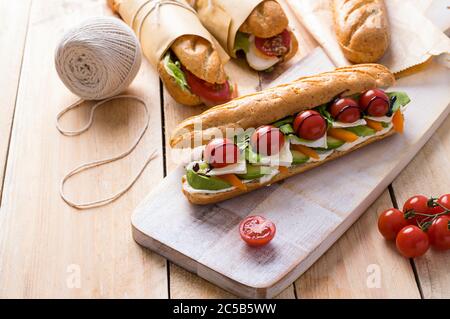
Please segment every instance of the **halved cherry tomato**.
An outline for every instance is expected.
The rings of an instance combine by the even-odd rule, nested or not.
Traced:
[[[250,143],[253,149],[256,153],[265,155],[270,156],[276,154],[278,154],[284,145],[285,141],[284,134],[277,128],[271,125],[262,126],[255,130],[250,139]]]
[[[362,94],[359,100],[359,104],[362,110],[366,112],[368,115],[377,117],[384,116],[388,113],[390,104],[389,98],[383,90],[379,89],[373,89],[369,90]]]
[[[361,110],[357,102],[350,98],[339,98],[329,106],[329,111],[332,117],[338,121],[346,123],[353,123],[361,118]]]
[[[446,250],[450,249],[450,217],[446,215],[443,215],[434,220],[429,228],[427,232],[429,237],[430,242],[433,247],[439,250]]]
[[[325,119],[321,116],[319,112],[312,110],[308,110],[299,113],[294,120],[293,127],[297,135],[301,138],[309,140],[315,140],[320,138],[325,135],[327,127]]]
[[[264,54],[268,56],[277,56],[279,57],[284,55],[289,52],[291,43],[291,36],[289,30],[285,30],[277,35],[273,37],[269,38],[263,38],[255,37],[255,44],[256,48]]]
[[[186,76],[186,80],[192,92],[200,97],[205,103],[213,105],[221,104],[230,101],[232,98],[232,93],[230,87],[229,80],[222,84],[213,83],[209,83],[197,77],[186,69],[184,69]]]
[[[241,238],[250,246],[261,246],[265,245],[271,241],[274,237],[276,232],[276,228],[274,223],[261,216],[249,216],[240,223],[239,229]]]
[[[430,245],[428,235],[422,230],[418,226],[409,225],[400,230],[401,231],[397,234],[396,243],[397,248],[402,255],[408,258],[412,258],[422,256],[428,249]]]
[[[408,221],[404,217],[403,212],[398,209],[390,208],[381,213],[378,219],[378,229],[385,239],[390,240],[395,240],[397,235],[400,230],[408,225]]]
[[[414,196],[409,198],[404,204],[403,209],[403,213],[407,213],[407,212],[412,210],[416,213],[427,213],[427,212],[431,207],[428,206],[429,199],[427,196],[421,195],[416,195]],[[408,220],[411,225],[415,225],[419,223],[427,217],[418,215],[411,218],[408,218]]]
[[[239,150],[237,146],[230,140],[226,138],[216,138],[209,142],[205,148],[204,153],[204,157],[206,162],[215,168],[221,168],[231,164],[234,164],[238,162],[238,156]]]

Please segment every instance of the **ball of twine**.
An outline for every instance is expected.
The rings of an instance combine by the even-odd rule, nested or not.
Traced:
[[[88,20],[66,33],[57,48],[55,58],[56,68],[59,76],[66,86],[75,94],[85,100],[100,100],[114,96],[125,90],[135,78],[141,63],[141,51],[139,42],[130,27],[117,18],[107,17],[97,17]]]

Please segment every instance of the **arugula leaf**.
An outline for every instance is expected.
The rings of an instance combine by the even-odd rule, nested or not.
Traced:
[[[278,128],[286,124],[292,124],[294,120],[294,117],[292,116],[288,116],[278,121],[273,123],[272,125]]]
[[[317,111],[324,117],[328,124],[328,126],[332,126],[332,125],[334,121],[331,115],[328,111],[327,108],[327,104],[323,104],[317,107],[316,106]]]
[[[178,85],[184,90],[188,90],[189,88],[188,84],[185,77],[184,73],[181,69],[181,66],[179,61],[174,62],[171,58],[170,52],[169,52],[165,55],[164,60],[164,64],[165,68],[169,75],[173,77]]]
[[[235,53],[240,50],[242,50],[246,53],[248,53],[250,44],[249,37],[247,34],[241,32],[237,32],[235,40],[234,49],[233,48],[234,52]]]
[[[404,92],[388,92],[390,93],[386,93],[389,98],[391,102],[391,109],[389,113],[393,114],[394,113],[403,106],[405,106],[411,101],[408,95]]]

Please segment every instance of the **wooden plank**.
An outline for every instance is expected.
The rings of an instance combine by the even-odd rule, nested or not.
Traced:
[[[450,117],[448,117],[443,124],[424,147],[402,173],[393,183],[394,193],[399,206],[402,206],[405,201],[410,197],[416,194],[423,194],[429,196],[439,196],[442,194],[449,193],[450,187]],[[420,283],[424,298],[450,298],[450,274],[448,270],[450,263],[450,251],[440,252],[431,249],[424,256],[414,259],[418,277]]]
[[[0,188],[0,206],[1,203],[4,172],[6,164],[7,155],[16,99],[23,53],[31,4],[31,0],[25,0],[23,1],[0,1],[0,12],[2,12],[2,19],[0,19],[0,41],[2,48],[0,51],[0,68],[5,76],[0,77],[0,87],[3,91],[0,95]]]
[[[93,199],[113,193],[126,184],[138,170],[153,148],[158,150],[159,157],[149,165],[139,181],[124,197],[105,207],[87,211],[78,211],[67,206],[59,197],[58,191],[60,179],[67,171],[80,163],[116,154],[127,148],[135,138],[144,123],[142,105],[128,101],[117,101],[99,110],[92,128],[82,136],[70,138],[59,135],[54,125],[56,113],[76,99],[62,84],[54,69],[53,55],[57,42],[68,27],[90,16],[110,14],[105,1],[50,0],[33,2],[12,136],[5,181],[3,203],[0,213],[0,297],[77,297],[147,297],[164,298],[168,296],[166,261],[161,257],[141,248],[133,241],[130,230],[130,213],[147,192],[163,177],[161,122],[159,91],[159,80],[154,70],[145,61],[138,77],[129,91],[145,98],[151,112],[149,129],[143,141],[130,157],[74,178],[69,184],[67,190],[76,199]],[[69,114],[63,124],[71,128],[79,127],[86,121],[86,108]]]
[[[414,278],[414,274],[408,260],[401,257],[395,250],[395,245],[391,242],[386,242],[378,232],[376,225],[378,214],[385,209],[393,206],[388,191],[385,191],[347,232],[303,275],[295,283],[298,298],[420,298],[420,294]]]

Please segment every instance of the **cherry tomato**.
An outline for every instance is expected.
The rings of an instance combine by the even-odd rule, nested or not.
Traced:
[[[232,93],[230,88],[229,80],[222,84],[215,84],[209,83],[197,77],[186,69],[184,69],[186,76],[186,80],[192,92],[200,97],[205,103],[213,105],[221,104],[230,101],[232,98]]]
[[[401,229],[409,225],[408,221],[404,217],[403,212],[398,209],[392,208],[386,210],[379,216],[378,221],[378,229],[385,239],[390,240],[395,240],[396,236]]]
[[[419,213],[427,213],[427,212],[430,208],[428,205],[429,198],[423,195],[415,195],[407,200],[404,204],[403,208],[403,212],[405,213],[411,210],[414,210],[414,212]],[[410,224],[415,225],[419,222],[420,222],[427,217],[425,216],[416,216],[412,218],[407,218],[410,223]]]
[[[446,250],[450,249],[450,217],[446,215],[443,215],[434,220],[430,227],[429,227],[427,232],[429,237],[430,242],[433,247],[439,250]]]
[[[261,246],[265,245],[271,241],[274,237],[276,232],[276,228],[274,223],[261,216],[249,216],[240,223],[239,229],[241,238],[250,246]]]
[[[255,37],[255,44],[256,48],[264,54],[268,56],[282,56],[289,52],[291,41],[291,36],[289,31],[285,29],[284,31],[277,35],[273,37],[269,38],[263,38]]]
[[[390,105],[389,98],[383,90],[377,89],[369,90],[362,94],[359,100],[359,105],[363,111],[365,111],[368,115],[378,117],[386,115],[388,113]]]
[[[438,203],[444,207],[448,210],[450,210],[450,194],[446,194],[441,196],[437,199],[437,203]]]
[[[321,116],[319,112],[312,110],[308,110],[299,113],[296,117],[294,121],[294,129],[297,135],[301,138],[309,140],[315,140],[320,138],[325,135],[327,129],[327,125],[325,119]]]
[[[283,133],[276,127],[269,125],[258,127],[252,135],[250,141],[253,150],[257,153],[269,156],[279,153],[285,142],[285,138]]]
[[[220,168],[224,167],[228,165],[237,163],[238,159],[238,155],[239,151],[237,146],[230,140],[225,138],[216,138],[209,142],[205,148],[204,155],[205,161],[213,167],[216,168]]]
[[[418,227],[413,225],[409,225],[400,230],[401,231],[397,234],[396,243],[397,248],[402,255],[408,258],[412,258],[422,256],[428,249],[430,245],[428,235]]]
[[[357,102],[350,98],[339,98],[329,107],[329,111],[333,118],[340,122],[349,123],[353,123],[361,118],[361,110]]]

